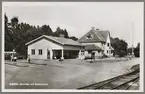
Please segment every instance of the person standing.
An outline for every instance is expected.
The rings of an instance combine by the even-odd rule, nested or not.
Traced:
[[[93,63],[92,59],[93,61],[93,58],[95,62],[95,53],[93,51],[91,54],[91,62],[89,63]]]
[[[13,57],[14,58],[12,53],[11,57],[11,61],[13,61]]]
[[[29,54],[27,59],[29,64],[30,64],[30,56]]]
[[[18,64],[17,63],[17,56],[15,55],[13,59],[14,61],[14,65]]]

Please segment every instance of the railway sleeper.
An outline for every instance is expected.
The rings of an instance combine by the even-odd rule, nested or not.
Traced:
[[[139,77],[135,77],[137,78],[134,78],[128,81],[117,86],[111,89],[118,89],[127,84],[131,82],[133,82],[137,80],[138,78],[139,80]]]
[[[132,79],[133,79],[138,76],[139,76],[139,70],[134,70],[136,71],[133,71],[129,73],[124,74],[110,79],[102,81],[102,82],[95,83],[90,85],[79,88],[77,89],[117,89],[118,86],[122,85],[122,87],[124,83],[126,83]],[[114,83],[120,80],[121,80],[124,82],[119,84],[120,85],[116,84],[117,85],[113,84],[114,81]]]

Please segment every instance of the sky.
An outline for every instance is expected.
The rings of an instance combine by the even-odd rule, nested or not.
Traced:
[[[94,27],[101,30],[109,30],[111,35],[113,38],[117,37],[124,40],[128,43],[128,47],[131,47],[133,43],[133,46],[137,46],[138,41],[139,42],[143,42],[143,30],[144,22],[143,24],[144,18],[143,20],[144,15],[143,8],[144,6],[142,2],[34,2],[20,2],[14,2],[8,3],[10,2],[4,2],[3,5],[3,12],[8,16],[9,20],[9,22],[11,18],[15,16],[19,18],[19,22],[24,22],[33,25],[37,26],[37,25],[41,26],[45,24],[50,26],[54,32],[58,26],[63,29],[67,29],[69,36],[74,36],[78,38],[82,37],[85,34],[93,27]],[[133,42],[132,41],[133,38]]]

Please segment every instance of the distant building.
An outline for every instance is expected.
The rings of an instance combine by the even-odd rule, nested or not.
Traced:
[[[84,57],[88,57],[86,56],[90,57],[92,52],[94,52],[96,57],[102,56],[103,54],[108,56],[110,56],[108,57],[113,56],[113,48],[111,46],[110,36],[110,32],[108,31],[104,31],[97,29],[95,30],[94,26],[92,29],[78,40],[78,42],[85,46],[85,48]]]
[[[27,51],[30,56],[31,59],[56,59],[54,58],[58,59],[63,58],[61,59],[65,58],[63,59],[72,58],[78,58],[79,53],[83,48],[83,46],[78,42],[71,39],[64,38],[63,39],[64,35],[60,35],[60,37],[56,37],[44,35],[41,36],[25,44],[25,45],[29,46],[28,47]]]

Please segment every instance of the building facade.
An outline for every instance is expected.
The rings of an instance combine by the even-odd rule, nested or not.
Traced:
[[[30,54],[30,58],[33,59],[61,59],[59,58],[63,59],[74,58],[78,58],[79,53],[83,48],[83,46],[79,43],[76,41],[71,40],[73,39],[68,39],[59,37],[55,37],[44,35],[41,36],[25,44],[26,46],[27,44],[27,51],[29,56]]]
[[[110,36],[111,38],[110,33],[109,31],[104,31],[96,29],[93,27],[90,31],[80,38],[78,41],[80,43],[84,46],[85,46],[84,57],[84,58],[89,57],[90,57],[92,52],[96,55],[94,56],[98,58],[103,56],[104,55],[109,56],[107,57],[113,56],[113,48],[111,46]]]

